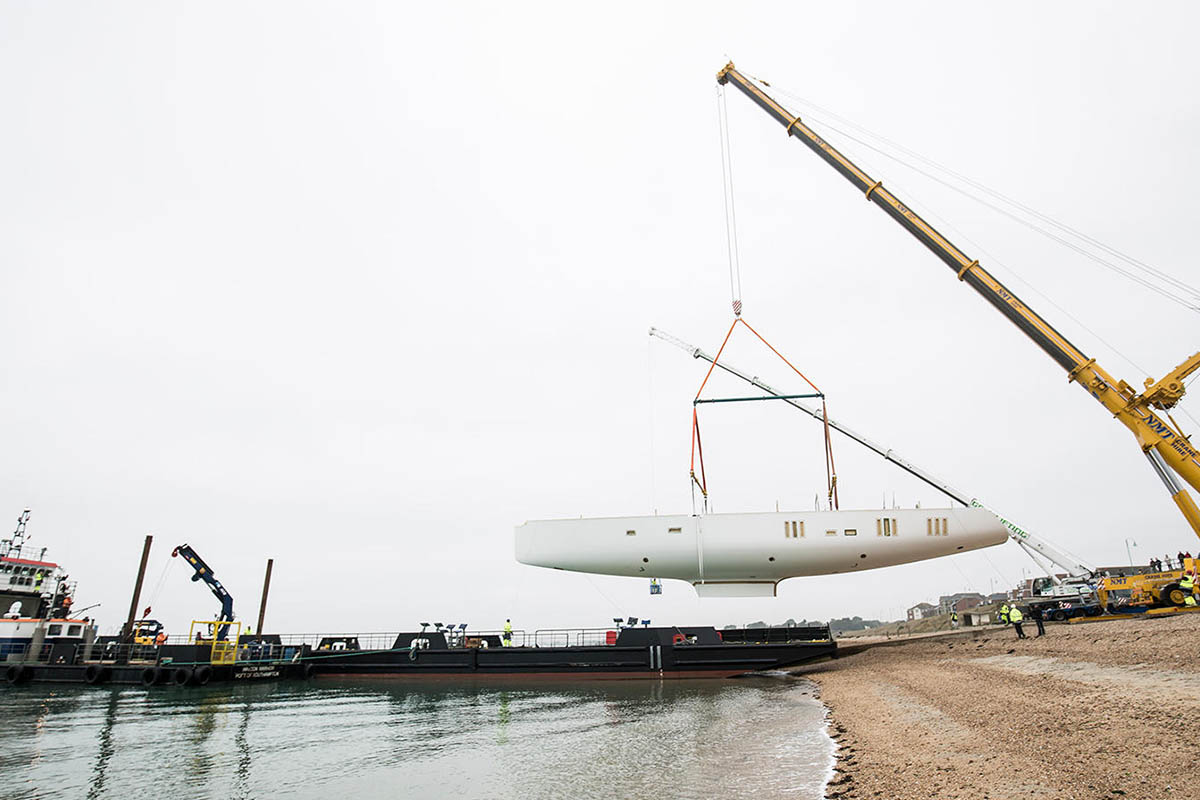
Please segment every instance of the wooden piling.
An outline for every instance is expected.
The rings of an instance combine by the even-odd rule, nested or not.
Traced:
[[[153,539],[153,535],[146,535],[139,568],[132,597],[127,620],[121,634],[121,641],[126,642],[132,638],[133,626],[136,616],[142,587],[149,555]]]
[[[268,559],[266,569],[261,598],[260,609],[257,623],[256,632],[258,636],[262,635],[268,596],[273,566],[273,559]]]

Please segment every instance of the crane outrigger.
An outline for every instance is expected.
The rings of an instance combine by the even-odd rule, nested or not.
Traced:
[[[1139,446],[1194,532],[1200,537],[1200,509],[1176,477],[1200,491],[1200,455],[1166,413],[1185,396],[1185,378],[1200,368],[1200,352],[1194,353],[1158,381],[1146,378],[1142,392],[1124,381],[1115,379],[1093,359],[1088,357],[979,264],[979,260],[970,258],[881,184],[871,177],[736,69],[731,61],[716,74],[719,85],[732,84],[786,128],[786,136],[797,138],[844,177],[951,268],[960,280],[972,287],[1038,345],[1067,372],[1068,380],[1078,384],[1133,433]]]

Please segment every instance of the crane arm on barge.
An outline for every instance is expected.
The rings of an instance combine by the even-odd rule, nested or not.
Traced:
[[[738,71],[731,62],[716,74],[719,85],[731,83],[785,127],[787,136],[797,138],[856,187],[951,268],[960,280],[968,284],[1035,342],[1068,373],[1068,380],[1079,384],[1130,431],[1194,532],[1200,537],[1200,509],[1175,476],[1200,491],[1200,454],[1169,419],[1161,419],[1154,411],[1169,411],[1185,394],[1184,379],[1200,368],[1200,352],[1194,353],[1160,380],[1147,379],[1142,393],[1122,380],[1115,379],[1092,358],[1088,357],[981,266],[978,260],[970,258],[884,187],[837,150]]]
[[[1055,584],[1063,584],[1050,564],[1056,565],[1066,571],[1071,579],[1086,579],[1094,575],[1095,568],[1013,523],[979,501],[898,455],[892,448],[886,448],[829,416],[827,422],[830,427],[877,454],[962,505],[982,508],[995,515],[1008,530],[1010,539],[1017,543],[1047,574]],[[779,396],[788,404],[820,422],[824,422],[826,418],[820,410],[811,407],[796,399],[783,397],[781,392],[759,379],[724,361],[719,361],[701,349],[657,328],[651,327],[648,335],[666,341],[687,352],[694,358],[705,361],[773,396]]]
[[[221,602],[220,622],[232,622],[234,618],[233,611],[233,600],[230,594],[215,577],[212,570],[194,550],[186,543],[176,547],[172,552],[172,556],[182,556],[193,568],[195,572],[191,579],[195,581],[203,580],[217,599]],[[218,624],[214,636],[216,640],[223,641],[227,638],[230,626]]]

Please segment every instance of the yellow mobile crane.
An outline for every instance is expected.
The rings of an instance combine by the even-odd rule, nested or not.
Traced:
[[[1166,413],[1180,401],[1185,392],[1184,378],[1200,368],[1200,351],[1192,355],[1157,382],[1147,377],[1141,393],[1123,380],[1117,380],[1077,348],[980,265],[978,260],[970,258],[883,186],[838,151],[741,73],[730,62],[716,74],[719,85],[732,84],[785,127],[786,136],[798,139],[864,193],[867,200],[877,205],[949,266],[963,282],[967,283],[1018,327],[1068,372],[1068,380],[1079,384],[1134,434],[1139,446],[1195,533],[1200,537],[1200,510],[1175,475],[1200,491],[1200,455]],[[1165,421],[1155,411],[1164,411]]]

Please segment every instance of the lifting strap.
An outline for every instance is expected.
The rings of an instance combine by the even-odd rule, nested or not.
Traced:
[[[698,416],[698,405],[706,401],[701,400],[701,395],[736,327],[740,323],[812,388],[816,397],[821,397],[828,499],[831,508],[838,509],[837,479],[832,447],[832,439],[824,395],[821,390],[761,335],[742,317],[742,316],[737,315],[726,334],[693,400],[693,413],[692,417],[690,479],[694,496],[695,488],[699,488],[703,499],[704,511],[708,511],[708,493]],[[768,396],[756,399],[787,399],[786,395]],[[697,459],[700,467],[700,477],[696,475]]]

